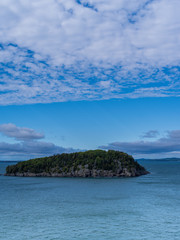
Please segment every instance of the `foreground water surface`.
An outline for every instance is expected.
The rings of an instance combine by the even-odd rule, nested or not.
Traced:
[[[10,177],[0,176],[0,239],[7,240],[15,239],[16,240],[68,240],[72,239],[79,240],[139,240],[176,240],[180,240],[180,161],[167,161],[145,160],[139,162],[151,172],[151,174],[135,178],[104,179],[56,178],[32,178]],[[0,162],[0,173],[4,173],[7,163]]]

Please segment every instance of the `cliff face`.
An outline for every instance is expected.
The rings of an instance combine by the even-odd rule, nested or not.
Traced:
[[[34,177],[133,177],[143,175],[149,173],[142,166],[135,162],[133,158],[127,154],[121,152],[115,151],[108,151],[97,150],[91,151],[77,153],[56,155],[48,158],[34,159],[28,161],[22,162],[12,166],[8,166],[6,170],[6,176],[11,176]]]

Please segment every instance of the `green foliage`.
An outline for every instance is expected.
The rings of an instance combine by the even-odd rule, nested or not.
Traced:
[[[16,173],[21,173],[28,172],[32,173],[53,172],[69,172],[71,168],[75,171],[79,169],[79,165],[81,168],[85,168],[85,165],[88,165],[88,169],[92,170],[93,169],[110,170],[114,172],[118,167],[120,162],[122,168],[128,169],[135,168],[139,170],[144,170],[144,168],[134,161],[133,157],[125,153],[117,151],[111,150],[107,151],[99,150],[91,150],[84,152],[77,152],[68,154],[64,153],[48,157],[32,159],[27,161],[20,162],[16,165],[8,166],[6,169],[7,174]]]

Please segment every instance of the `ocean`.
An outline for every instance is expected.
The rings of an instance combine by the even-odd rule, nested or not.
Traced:
[[[0,239],[5,240],[87,240],[155,240],[180,240],[180,161],[143,160],[139,161],[151,174],[139,177],[131,178],[110,178],[106,179],[100,178],[95,179],[91,178],[34,178],[10,177],[0,176]],[[0,162],[0,173],[4,173],[6,166],[11,163]]]

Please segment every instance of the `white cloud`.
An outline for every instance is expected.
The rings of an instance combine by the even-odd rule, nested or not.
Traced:
[[[180,63],[180,17],[179,12],[180,4],[179,0],[139,0],[135,1],[117,0],[106,1],[102,0],[77,1],[73,0],[31,0],[26,1],[18,0],[0,0],[0,31],[2,47],[0,51],[1,73],[2,77],[0,87],[0,105],[45,102],[55,102],[71,100],[99,99],[152,96],[179,96],[180,89],[179,82],[180,71],[178,67]],[[110,83],[112,87],[107,91],[102,90]]]
[[[0,125],[0,132],[4,134],[4,135],[9,137],[14,138],[17,140],[30,141],[38,139],[40,139],[44,138],[44,135],[41,133],[39,133],[32,129],[23,127],[18,127],[15,125],[11,123],[7,123],[9,124],[4,124]]]
[[[156,130],[151,130],[147,132],[145,132],[142,136],[142,138],[156,138],[159,134],[160,133]]]

